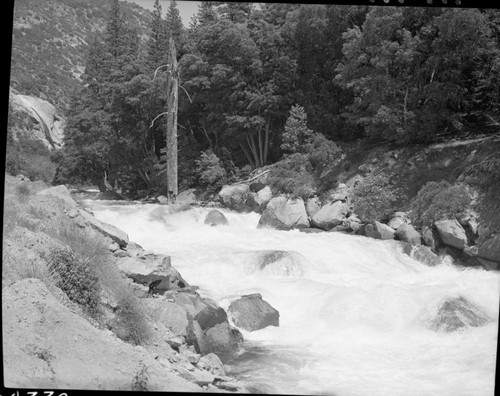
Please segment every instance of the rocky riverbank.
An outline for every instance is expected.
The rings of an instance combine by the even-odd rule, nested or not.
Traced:
[[[232,391],[245,392],[244,386],[234,379],[226,376],[223,363],[237,352],[243,338],[238,329],[230,325],[227,314],[215,301],[199,296],[196,285],[190,285],[172,265],[170,257],[149,252],[129,240],[126,233],[93,217],[92,213],[77,204],[64,186],[50,187],[6,176],[6,205],[12,202],[4,217],[2,299],[5,385],[14,388],[20,387],[62,389],[106,389],[195,392],[206,391]]]

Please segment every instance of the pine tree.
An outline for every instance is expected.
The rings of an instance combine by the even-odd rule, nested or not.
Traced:
[[[185,42],[185,34],[182,20],[175,0],[172,0],[167,13],[165,22],[166,26],[166,42],[169,42],[170,37],[173,37],[177,51],[179,55],[179,59],[183,53],[183,49]]]
[[[167,34],[165,21],[162,18],[162,8],[158,0],[155,0],[154,6],[153,17],[150,26],[151,33],[147,45],[147,63],[149,68],[153,70],[166,62],[166,56],[168,44]]]

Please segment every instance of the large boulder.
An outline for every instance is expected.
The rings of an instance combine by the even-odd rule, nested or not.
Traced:
[[[214,209],[209,211],[206,216],[204,222],[204,224],[212,226],[224,225],[228,225],[228,221],[224,214],[218,210]]]
[[[400,217],[392,217],[394,218],[390,219],[387,225],[395,230],[396,230],[407,221],[404,218]]]
[[[438,243],[436,236],[434,232],[431,228],[427,226],[423,226],[422,229],[422,237],[426,245],[430,247],[431,249],[435,251],[439,244]]]
[[[375,239],[388,240],[394,239],[395,233],[394,229],[382,223],[376,221],[372,224],[367,224],[365,227],[365,232],[366,236],[370,237]]]
[[[500,234],[497,235],[487,240],[479,246],[478,256],[484,259],[495,262],[500,263]]]
[[[246,184],[236,184],[234,185],[227,185],[222,188],[218,195],[221,203],[228,208],[238,211],[251,211],[246,204],[247,197],[249,193],[249,186]]]
[[[421,245],[413,245],[410,243],[406,242],[404,243],[403,252],[407,255],[417,261],[428,266],[435,266],[441,263],[440,257],[433,252],[430,247]]]
[[[310,226],[305,209],[304,201],[301,198],[293,199],[281,196],[272,199],[268,204],[258,223],[258,228],[268,227],[283,230],[289,230],[293,228],[304,228]]]
[[[271,190],[269,186],[266,186],[257,192],[250,192],[247,197],[246,204],[253,211],[258,213],[262,213],[265,209],[267,205],[272,198],[272,194]]]
[[[233,358],[243,340],[242,334],[235,328],[231,327],[227,321],[209,328],[204,335],[204,350],[201,351],[202,355],[213,353],[217,354],[221,359],[223,361]]]
[[[467,244],[467,238],[466,233],[464,229],[460,224],[457,219],[444,219],[435,222],[436,228],[444,244],[450,246],[463,250]]]
[[[270,304],[263,300],[261,294],[257,293],[256,294],[246,295],[234,301],[229,305],[228,310],[230,316],[234,324],[240,328],[249,331],[254,331],[262,329],[268,326],[279,326],[279,312],[270,305]]]
[[[311,222],[313,226],[326,230],[329,230],[334,227],[342,223],[347,213],[347,209],[345,204],[340,201],[334,201],[336,202],[326,204],[318,211],[312,216]]]
[[[202,302],[206,305],[204,308],[197,312],[194,318],[199,324],[202,330],[206,330],[216,325],[227,321],[227,315],[224,309],[218,306],[216,302],[210,299],[206,298],[202,298]]]
[[[195,191],[197,190],[193,189],[188,189],[179,193],[176,198],[176,203],[181,204],[196,204],[198,201]]]
[[[396,230],[396,235],[398,239],[409,243],[412,245],[420,245],[421,243],[421,237],[420,235],[411,224],[403,223]]]
[[[155,322],[160,323],[170,330],[174,336],[186,336],[188,333],[188,329],[190,326],[189,318],[187,312],[180,306],[172,302],[161,299],[148,299],[145,300],[148,305],[150,311],[154,312]]]
[[[432,330],[449,332],[456,331],[468,327],[477,327],[482,326],[489,322],[490,320],[489,316],[481,309],[463,297],[458,297],[456,298],[448,298],[441,304],[435,317],[432,321],[430,326]]]

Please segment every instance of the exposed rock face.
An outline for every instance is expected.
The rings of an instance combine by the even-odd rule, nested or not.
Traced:
[[[309,227],[309,222],[305,208],[304,202],[301,198],[291,199],[282,196],[271,199],[259,221],[258,228],[269,227],[281,230],[289,230],[293,228],[298,228]]]
[[[129,241],[128,235],[123,231],[114,226],[96,219],[95,217],[83,210],[80,213],[80,214],[88,225],[97,230],[103,234],[107,236],[117,243],[121,247],[126,247]]]
[[[218,195],[220,200],[223,205],[230,209],[238,211],[250,211],[246,204],[247,197],[249,192],[249,186],[246,184],[236,184],[234,185],[227,185],[222,188]]]
[[[209,353],[208,355],[202,356],[197,364],[197,367],[204,369],[210,372],[215,375],[221,375],[225,376],[225,370],[222,363],[217,355],[213,353]]]
[[[212,209],[206,216],[204,222],[204,224],[212,226],[224,225],[228,225],[228,221],[222,212],[218,211],[220,210]]]
[[[347,211],[345,204],[340,201],[335,202],[326,204],[318,211],[313,215],[311,221],[314,226],[325,230],[329,230],[337,225],[341,224],[346,215]]]
[[[463,250],[467,244],[467,237],[464,229],[456,219],[443,219],[435,222],[436,228],[444,244]]]
[[[367,224],[365,228],[365,232],[366,236],[376,239],[388,240],[393,239],[395,235],[395,231],[387,225],[375,221],[374,224]]]
[[[52,150],[61,148],[64,134],[65,121],[63,117],[59,114],[54,106],[45,100],[31,96],[15,94],[11,89],[10,96],[10,102],[13,106],[15,111],[19,111],[25,113],[34,122],[35,126],[30,132],[30,134],[27,138],[41,141],[46,147]],[[17,139],[20,137],[16,136],[13,138]]]
[[[431,329],[438,331],[452,332],[467,327],[478,327],[484,325],[491,320],[486,313],[474,304],[463,297],[446,299],[441,305],[437,313],[436,317],[431,324]]]
[[[141,367],[140,361],[147,366],[149,377],[147,388],[151,391],[182,391],[199,392],[201,388],[173,373],[168,360],[157,359],[143,347],[135,347],[122,341],[110,332],[98,330],[86,320],[59,303],[39,279],[26,279],[2,290],[2,310],[3,344],[4,364],[5,386],[15,388],[81,389],[92,390],[131,390],[132,380]]]
[[[500,233],[482,243],[479,248],[478,254],[481,258],[499,263],[500,263]]]
[[[257,293],[254,294],[243,296],[239,299],[231,303],[228,309],[231,318],[236,326],[248,331],[254,331],[262,329],[268,326],[279,326],[279,312],[270,305],[270,304],[263,300],[261,294]]]
[[[265,251],[259,252],[256,258],[256,270],[267,273],[271,275],[286,276],[304,276],[304,267],[307,263],[307,259],[301,254],[297,252],[291,251],[269,250],[271,251]]]
[[[397,228],[396,233],[397,238],[403,241],[408,242],[412,245],[417,245],[421,244],[421,237],[419,233],[414,229],[414,227],[409,224],[403,223]]]

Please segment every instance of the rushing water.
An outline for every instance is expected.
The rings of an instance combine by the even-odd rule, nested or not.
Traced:
[[[424,266],[403,254],[398,243],[336,233],[309,234],[292,231],[288,232],[257,228],[259,214],[242,214],[224,211],[230,226],[211,227],[203,224],[208,209],[196,208],[169,216],[167,206],[153,205],[124,205],[118,202],[86,201],[97,217],[126,231],[130,239],[148,250],[171,255],[173,264],[188,282],[200,286],[200,295],[212,298],[225,308],[240,295],[258,293],[280,312],[280,325],[253,332],[242,331],[245,337],[242,352],[236,360],[228,363],[229,373],[251,385],[256,392],[296,394],[331,394],[339,396],[370,395],[398,396],[437,395],[493,395],[497,345],[500,278],[497,273],[476,269],[459,268],[446,263],[433,267]],[[487,312],[493,320],[487,325],[450,333],[431,331],[428,326],[445,298],[463,296]],[[303,257],[294,268],[282,269],[279,265],[261,272],[256,265],[257,253],[263,250],[281,250],[299,252]]]

